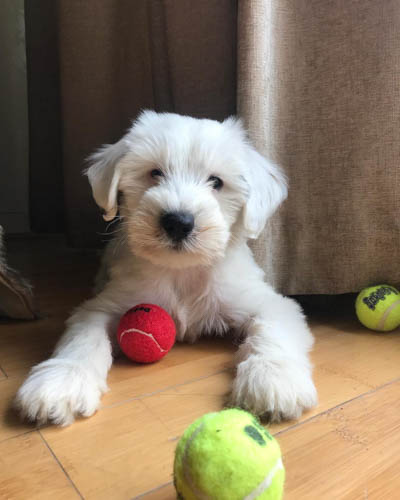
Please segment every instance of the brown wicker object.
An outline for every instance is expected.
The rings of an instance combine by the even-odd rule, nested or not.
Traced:
[[[33,319],[36,317],[33,305],[33,300],[32,287],[25,279],[21,277],[19,273],[7,265],[4,244],[4,231],[0,225],[0,317],[4,316],[16,319]]]

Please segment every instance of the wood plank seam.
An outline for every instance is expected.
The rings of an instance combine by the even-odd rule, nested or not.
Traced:
[[[138,500],[143,498],[147,495],[156,492],[165,487],[173,484],[173,481],[169,481],[169,482],[164,483],[156,487],[146,491],[137,496],[134,497],[130,500]]]
[[[171,385],[149,393],[145,393],[140,395],[107,405],[102,405],[99,409],[105,409],[114,408],[133,401],[138,400],[142,400],[153,396],[170,390],[179,387],[185,386],[198,381],[205,380],[209,378],[222,373],[231,371],[231,369],[227,368],[226,369],[220,370],[207,375],[188,380],[182,383]]]
[[[0,372],[7,378],[9,378],[7,374],[3,368],[2,368],[0,364]]]
[[[65,469],[60,461],[46,440],[39,429],[37,431],[43,442],[58,465],[59,466],[69,482],[76,492],[81,500],[84,500],[84,498],[75,484],[72,480],[68,473]]]
[[[2,444],[5,442],[9,440],[14,439],[17,437],[21,437],[21,436],[36,432],[39,430],[37,429],[30,429],[32,430],[24,431],[22,432],[8,437],[0,440],[0,444]]]
[[[160,393],[168,391],[175,388],[187,385],[191,383],[207,379],[213,376],[229,371],[227,367],[226,369],[220,370],[204,376],[195,378],[184,382],[179,384],[172,385],[165,387],[153,392],[149,393],[142,394],[128,399],[107,405],[101,406],[99,410],[112,408],[120,406],[131,402],[136,400],[139,401]],[[8,437],[4,439],[0,439],[0,443],[9,439],[29,433],[38,430],[45,429],[52,426],[54,424],[48,423],[42,424],[34,429],[17,433],[12,436]]]
[[[324,415],[326,415],[341,407],[346,406],[355,401],[364,398],[364,397],[375,393],[389,386],[400,382],[400,377],[399,377],[383,384],[369,391],[359,394],[356,396],[340,403],[325,410],[308,418],[294,424],[290,426],[275,433],[271,432],[277,437],[291,430],[295,429]]]

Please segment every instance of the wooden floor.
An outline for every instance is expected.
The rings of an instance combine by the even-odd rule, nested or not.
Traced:
[[[12,260],[29,275],[35,286],[37,301],[42,317],[32,322],[3,321],[0,325],[0,499],[124,499],[171,500],[175,498],[172,482],[172,467],[174,448],[185,427],[203,413],[221,409],[232,380],[232,363],[234,348],[229,342],[210,340],[192,346],[177,345],[161,363],[147,366],[136,366],[122,359],[116,360],[109,377],[110,392],[103,397],[101,410],[93,417],[80,420],[68,428],[45,427],[39,428],[21,422],[9,407],[15,392],[32,365],[46,358],[63,328],[63,322],[72,308],[88,295],[97,260],[93,254],[65,250],[55,243],[32,240],[12,243]],[[400,333],[375,334],[362,328],[354,318],[350,309],[343,307],[334,315],[314,316],[309,319],[317,341],[313,354],[316,382],[319,393],[319,406],[299,420],[271,426],[282,447],[287,474],[285,500],[366,499],[400,499]]]

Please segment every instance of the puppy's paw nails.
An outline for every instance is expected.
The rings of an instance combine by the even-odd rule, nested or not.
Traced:
[[[90,371],[80,366],[77,362],[60,359],[49,359],[33,368],[30,374],[17,393],[15,400],[15,406],[20,412],[23,418],[40,423],[50,422],[64,426],[71,424],[77,415],[90,416],[97,410],[102,392],[106,391],[106,385],[104,381],[99,379]]]
[[[237,375],[234,383],[230,401],[231,405],[240,406],[265,419],[272,421],[298,419],[304,411],[317,404],[317,393],[311,377],[309,366],[303,367],[294,361],[290,362],[272,362],[263,356],[251,355],[237,366]]]

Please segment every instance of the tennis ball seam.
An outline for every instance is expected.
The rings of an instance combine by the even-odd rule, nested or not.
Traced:
[[[154,342],[161,352],[166,352],[167,350],[162,348],[161,346],[155,338],[153,334],[141,330],[136,328],[131,328],[126,330],[125,330],[121,333],[120,338],[120,342],[122,342],[122,339],[125,334],[133,332],[151,338],[153,342]]]
[[[188,455],[189,453],[190,447],[192,443],[197,436],[203,429],[205,425],[205,422],[202,422],[199,427],[195,429],[185,444],[185,446],[182,461],[183,469],[183,473],[188,485],[194,494],[201,500],[210,500],[209,497],[199,490],[195,485],[192,477],[190,471],[189,464],[188,466],[189,459]]]
[[[394,308],[400,304],[400,299],[398,299],[398,300],[391,304],[385,311],[378,324],[376,328],[380,329],[384,329],[385,323],[387,318]]]
[[[243,500],[254,500],[261,494],[269,489],[276,474],[279,470],[283,470],[283,463],[281,457],[279,457],[276,463],[273,468],[272,468],[264,479],[250,494],[246,496]]]

